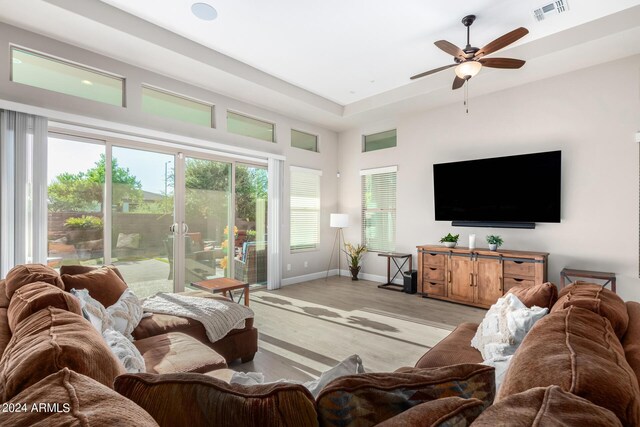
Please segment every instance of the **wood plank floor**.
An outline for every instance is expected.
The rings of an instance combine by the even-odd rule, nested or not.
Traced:
[[[353,282],[349,278],[333,276],[327,280],[321,279],[284,287],[276,291],[267,291],[263,288],[251,292],[251,307],[255,313],[255,324],[259,331],[259,351],[253,362],[229,366],[233,370],[262,372],[268,382],[283,378],[304,381],[315,378],[321,373],[352,354],[358,354],[362,359],[366,369],[371,372],[390,372],[402,366],[413,366],[420,356],[462,322],[479,322],[484,316],[485,310],[377,288],[378,283],[362,280]]]

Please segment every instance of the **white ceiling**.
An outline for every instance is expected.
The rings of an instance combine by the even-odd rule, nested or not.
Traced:
[[[218,18],[212,21],[201,21],[191,14],[190,7],[195,0],[120,0],[0,0],[0,20],[33,31],[192,83],[217,92],[298,118],[340,130],[359,123],[457,101],[459,93],[450,91],[453,69],[412,82],[408,76],[449,63],[452,59],[433,45],[434,40],[445,39],[463,48],[466,35],[460,19],[471,12],[478,17],[471,30],[471,44],[479,47],[519,26],[527,27],[531,33],[496,56],[509,56],[528,60],[521,70],[484,70],[473,80],[473,95],[486,93],[640,52],[640,0],[568,0],[570,10],[539,23],[533,19],[533,10],[552,0],[498,0],[434,1],[326,0],[315,2],[290,0],[264,1],[205,0],[218,10]]]

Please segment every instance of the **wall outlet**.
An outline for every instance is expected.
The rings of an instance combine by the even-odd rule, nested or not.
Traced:
[[[307,268],[308,266],[308,261],[304,261],[304,268]]]
[[[286,267],[287,271],[291,271],[291,264],[287,264]]]

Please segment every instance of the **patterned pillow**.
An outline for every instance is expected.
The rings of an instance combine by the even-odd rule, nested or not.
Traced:
[[[85,289],[71,289],[70,293],[77,297],[79,299],[83,316],[93,325],[96,330],[102,334],[105,330],[113,328],[113,321],[111,316],[100,302],[94,299],[89,295],[89,291]]]
[[[355,425],[363,427],[376,425],[422,403],[446,397],[456,396],[467,399],[475,398],[483,401],[483,409],[492,404],[495,392],[493,367],[474,364],[463,364],[429,369],[406,369],[392,373],[383,373],[363,374],[343,377],[332,382],[324,388],[317,399],[320,426],[340,426]]]
[[[465,399],[458,397],[447,397],[420,404],[398,415],[379,424],[377,427],[395,427],[418,426],[443,427],[468,427],[482,412],[485,405],[480,399]]]
[[[106,308],[113,321],[113,329],[121,333],[130,340],[133,341],[132,333],[139,323],[143,315],[143,309],[140,301],[135,294],[128,287],[122,294],[116,303]]]
[[[128,373],[146,373],[146,368],[144,358],[134,344],[130,341],[121,333],[112,329],[107,329],[102,335],[112,352],[120,361]]]

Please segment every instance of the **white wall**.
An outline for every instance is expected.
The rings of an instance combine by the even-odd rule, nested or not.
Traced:
[[[312,274],[323,275],[326,271],[333,241],[333,229],[329,228],[329,213],[335,211],[338,202],[337,195],[336,163],[337,153],[337,133],[333,131],[311,123],[307,123],[252,105],[146,70],[64,43],[5,24],[0,23],[0,78],[0,99],[72,114],[106,120],[111,122],[171,133],[227,145],[230,152],[237,147],[285,156],[284,202],[281,220],[283,253],[283,278]],[[9,78],[10,63],[9,42],[21,46],[126,77],[126,107],[113,106],[11,82]],[[288,171],[290,165],[309,167],[322,170],[322,203],[321,244],[319,250],[300,254],[289,254],[289,179]],[[214,104],[216,130],[147,114],[141,111],[141,86],[142,82]],[[275,123],[276,127],[276,144],[226,132],[226,109],[238,111]],[[291,128],[318,135],[320,152],[316,153],[290,147]],[[287,272],[286,265],[291,263],[291,270]],[[304,267],[305,260],[309,265]]]
[[[638,147],[634,137],[640,126],[640,55],[480,97],[471,99],[469,114],[465,114],[460,90],[460,103],[403,117],[396,121],[375,124],[339,133],[338,167],[340,171],[340,207],[354,218],[354,225],[345,231],[346,240],[360,242],[360,169],[398,164],[397,223],[396,250],[416,253],[415,245],[436,243],[447,232],[460,233],[462,245],[467,246],[469,233],[476,233],[482,246],[486,234],[500,234],[505,240],[504,248],[549,252],[549,280],[558,284],[560,270],[564,267],[616,272],[619,294],[625,299],[640,300],[638,228],[639,224]],[[558,224],[538,224],[535,230],[522,230],[454,227],[448,222],[434,220],[432,167],[435,163],[554,150],[562,149],[562,222]],[[361,135],[398,126],[398,147],[361,154]],[[384,259],[368,253],[364,266],[365,273],[386,275]],[[501,180],[516,179],[488,171],[481,179],[498,186]],[[468,90],[473,95],[474,81]]]

